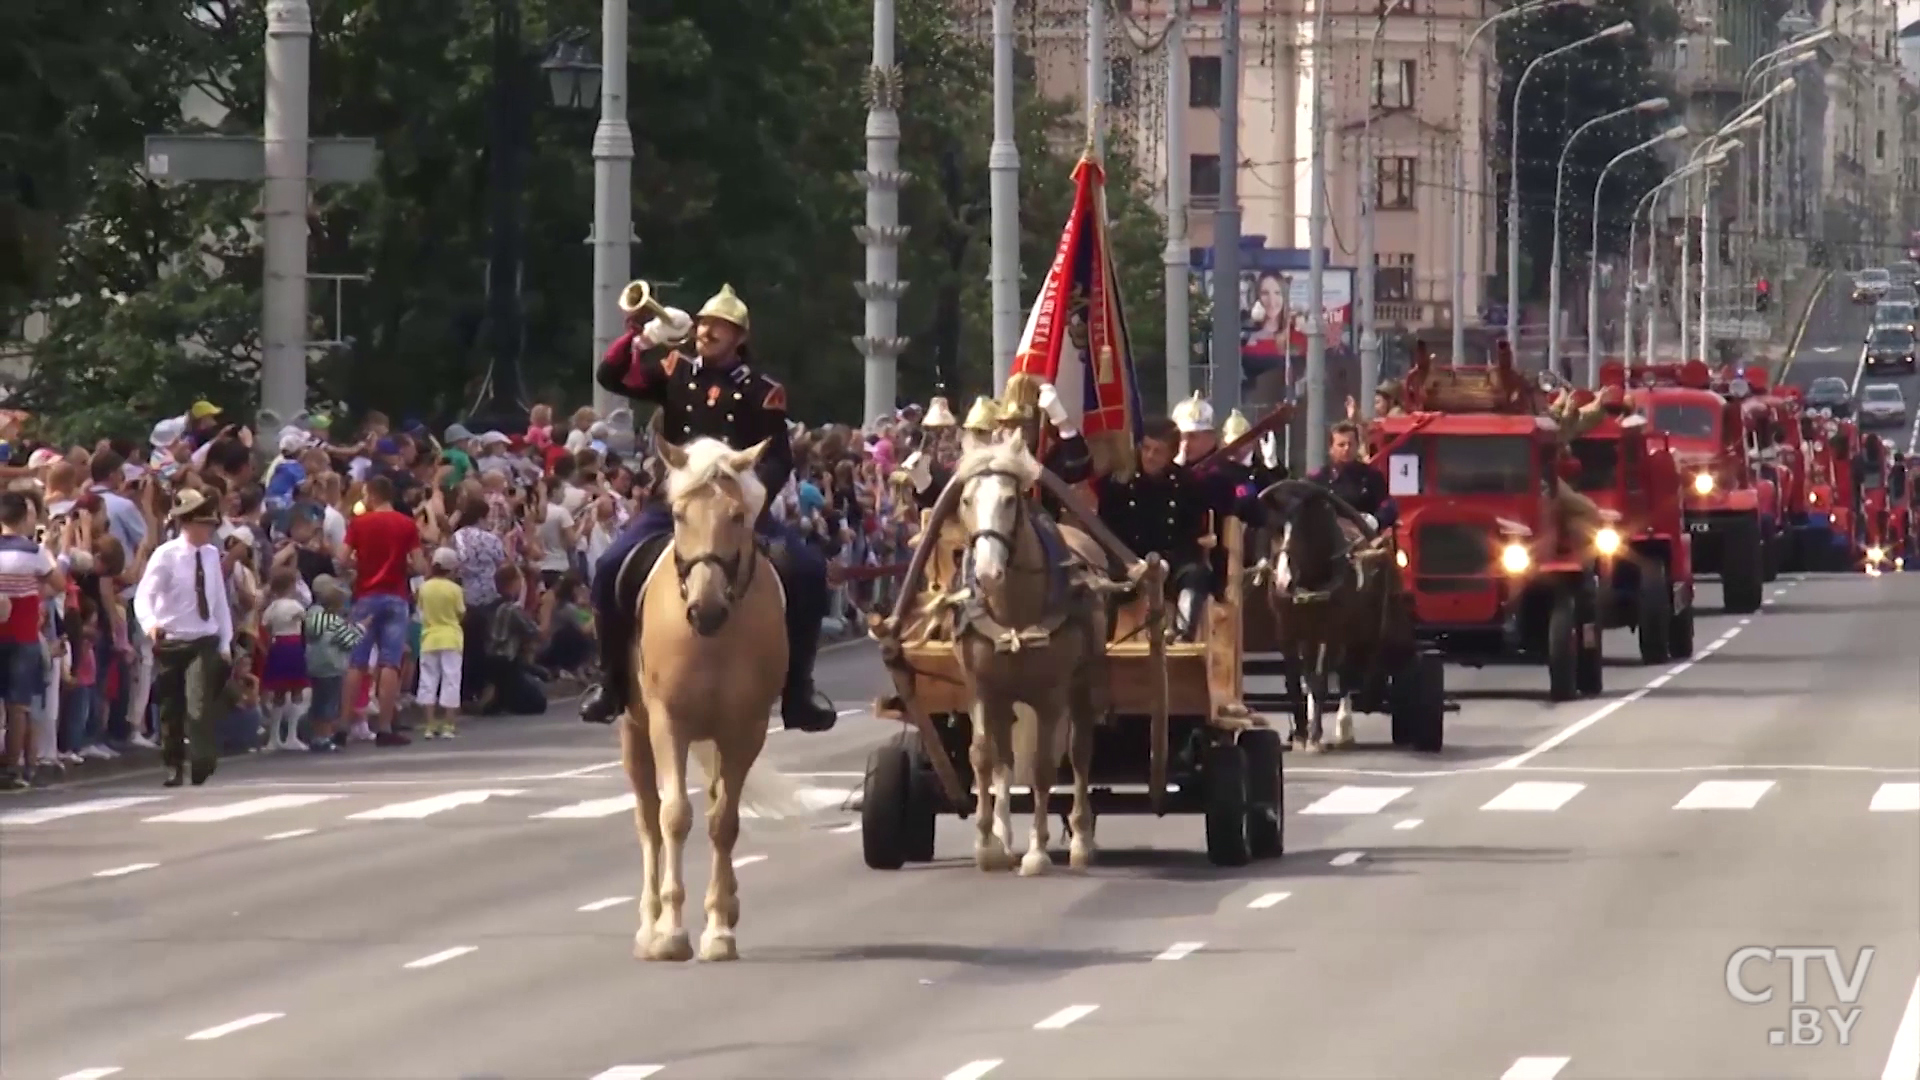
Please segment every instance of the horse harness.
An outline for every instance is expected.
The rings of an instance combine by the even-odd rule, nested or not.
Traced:
[[[954,617],[954,638],[967,633],[986,638],[999,653],[1016,653],[1027,649],[1048,647],[1055,633],[1070,620],[1083,614],[1090,596],[1084,589],[1070,591],[1068,572],[1072,565],[1065,544],[1049,518],[1034,514],[1025,495],[1015,500],[1015,514],[1011,534],[992,529],[974,529],[967,534],[962,576],[972,595]],[[989,612],[973,574],[971,553],[976,540],[987,539],[1003,546],[1008,553],[1008,572],[1047,575],[1047,614],[1035,624],[1016,629],[1005,626]],[[1018,549],[1014,541],[1023,523],[1030,524],[1042,552],[1043,562],[1039,567],[1017,565]],[[974,478],[991,476],[1008,479],[1019,489],[1022,485],[1019,476],[1003,469],[978,472]]]

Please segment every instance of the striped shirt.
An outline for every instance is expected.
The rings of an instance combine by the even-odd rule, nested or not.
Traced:
[[[306,642],[306,665],[309,676],[316,678],[329,678],[345,676],[352,650],[364,636],[363,630],[340,615],[316,604],[307,610],[304,621],[304,634]]]
[[[0,536],[0,597],[6,597],[10,606],[6,619],[0,622],[0,643],[29,644],[38,642],[42,611],[41,595],[45,579],[55,568],[54,561],[43,546],[29,537],[14,535]]]

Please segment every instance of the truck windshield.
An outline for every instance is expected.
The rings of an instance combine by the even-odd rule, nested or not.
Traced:
[[[1649,418],[1654,430],[1676,437],[1710,439],[1716,436],[1718,425],[1718,410],[1706,405],[1694,404],[1662,403],[1653,405]]]
[[[1433,476],[1432,493],[1450,495],[1526,494],[1533,490],[1535,471],[1535,454],[1532,440],[1523,436],[1448,436],[1434,439],[1431,446]]]
[[[1612,439],[1578,439],[1572,444],[1571,451],[1580,468],[1574,483],[1576,489],[1583,492],[1614,490],[1617,480],[1620,461],[1620,442]]]

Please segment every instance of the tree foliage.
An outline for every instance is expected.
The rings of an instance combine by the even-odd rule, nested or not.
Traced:
[[[1681,121],[1679,102],[1664,113],[1633,113],[1591,128],[1569,149],[1568,139],[1585,122],[1654,97],[1672,96],[1672,87],[1653,64],[1653,51],[1677,32],[1678,19],[1667,0],[1605,0],[1591,5],[1550,8],[1506,23],[1498,40],[1504,75],[1499,110],[1503,147],[1512,135],[1514,90],[1527,66],[1548,51],[1576,42],[1624,19],[1633,22],[1636,32],[1590,44],[1541,65],[1528,80],[1519,116],[1519,150],[1508,181],[1518,183],[1524,258],[1522,296],[1544,299],[1552,244],[1557,166],[1566,151],[1565,183],[1559,199],[1564,267],[1581,264],[1592,243],[1593,195],[1602,170],[1615,156]],[[1624,160],[1609,172],[1600,199],[1600,251],[1604,255],[1624,253],[1628,238],[1627,217],[1640,198],[1668,173],[1663,155],[1651,149]]]
[[[537,65],[556,34],[599,25],[597,0],[520,0],[519,114],[494,122],[495,14],[501,7],[448,0],[314,0],[312,127],[314,135],[373,137],[382,152],[374,183],[316,190],[308,261],[313,274],[368,274],[367,286],[346,285],[336,328],[330,286],[309,288],[316,338],[338,334],[348,344],[315,370],[316,395],[422,417],[451,418],[470,404],[490,351],[484,330],[493,133],[512,132],[522,154],[522,382],[535,397],[570,404],[586,399],[591,362],[592,117],[553,110]],[[134,25],[79,17],[57,0],[19,0],[0,17],[0,49],[72,49],[58,70],[73,74],[0,118],[0,141],[63,136],[16,188],[62,195],[31,204],[52,252],[18,282],[0,282],[0,304],[32,300],[51,313],[55,333],[35,347],[33,373],[18,392],[29,408],[62,418],[75,434],[106,428],[122,407],[149,422],[184,399],[219,394],[238,407],[254,399],[252,339],[236,332],[258,322],[257,190],[247,185],[154,186],[136,173],[142,134],[180,129],[179,95],[194,82],[228,110],[218,131],[255,135],[262,112],[264,9],[252,0],[104,0],[82,6],[144,13]],[[871,60],[870,0],[632,0],[630,81],[635,276],[671,283],[663,299],[689,309],[731,282],[753,309],[759,361],[789,381],[798,416],[853,421],[847,402],[859,402],[862,252],[853,230],[864,220],[862,78]],[[943,382],[953,394],[987,391],[990,327],[987,282],[991,57],[985,40],[957,28],[941,0],[900,0],[898,61],[906,82],[901,167],[914,176],[901,198],[905,225],[902,392],[919,398]],[[1023,88],[1020,110],[1023,299],[1031,300],[1063,224],[1084,124],[1068,110]],[[1140,366],[1158,370],[1160,226],[1122,146],[1108,153],[1113,230]]]

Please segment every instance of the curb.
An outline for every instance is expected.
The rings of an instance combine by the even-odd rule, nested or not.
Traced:
[[[1830,268],[1823,271],[1811,294],[1802,312],[1790,344],[1786,358],[1774,380],[1777,383],[1783,383],[1796,358],[1814,312],[1835,271]]]

